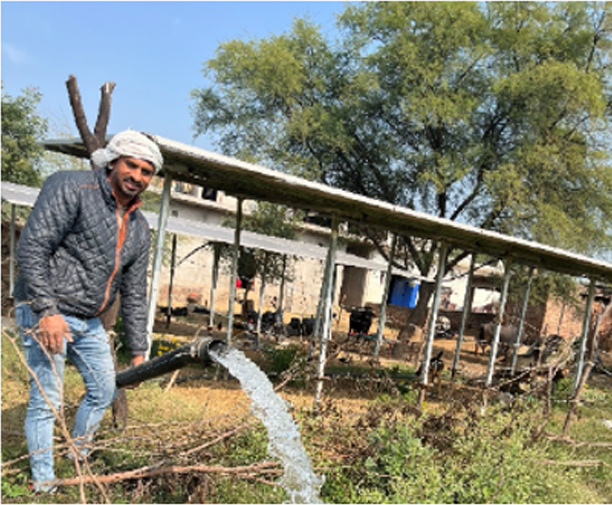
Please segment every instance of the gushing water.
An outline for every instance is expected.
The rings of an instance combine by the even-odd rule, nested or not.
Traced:
[[[259,418],[267,429],[268,439],[268,451],[270,455],[279,459],[284,468],[284,474],[280,482],[288,494],[292,503],[320,503],[318,492],[322,484],[322,479],[313,472],[310,461],[301,442],[300,435],[297,426],[288,411],[284,400],[274,392],[272,385],[265,374],[239,350],[229,347],[218,350],[211,350],[210,354],[213,359],[228,369],[229,373],[239,380],[242,388],[252,399],[251,410],[255,416]]]

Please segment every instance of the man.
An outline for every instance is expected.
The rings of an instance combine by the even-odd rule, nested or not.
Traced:
[[[96,170],[57,172],[47,179],[20,237],[17,249],[19,271],[14,290],[16,323],[19,327],[30,378],[30,392],[25,424],[34,491],[53,492],[58,484],[55,477],[52,451],[54,422],[62,403],[63,375],[66,355],[75,365],[85,381],[86,393],[78,409],[72,434],[79,458],[87,455],[87,445],[116,394],[115,373],[109,341],[98,316],[111,306],[117,293],[121,293],[121,310],[128,348],[132,354],[131,366],[143,363],[148,347],[146,328],[146,278],[150,240],[149,226],[138,207],[141,203],[139,196],[148,186],[155,172],[161,168],[163,160],[157,145],[143,134],[129,130],[115,135],[106,148],[93,152],[92,161]]]

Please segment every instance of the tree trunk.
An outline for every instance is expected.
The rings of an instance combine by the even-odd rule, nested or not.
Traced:
[[[607,317],[612,309],[612,303],[606,307],[603,314],[599,317],[595,326],[590,329],[587,335],[586,350],[587,359],[578,384],[571,400],[570,405],[565,420],[563,428],[563,437],[566,438],[569,436],[569,430],[571,421],[575,414],[581,399],[588,378],[591,372],[595,362],[595,355],[601,322]]]
[[[423,329],[425,328],[429,314],[428,305],[435,288],[435,283],[423,282],[419,287],[417,303],[414,308],[410,313],[405,324],[412,324]]]
[[[75,75],[70,75],[66,83],[70,103],[77,128],[87,150],[89,157],[96,150],[105,146],[105,139],[110,116],[111,96],[116,84],[110,81],[105,83],[100,89],[101,94],[97,118],[93,134],[89,128],[82,104],[80,93]],[[114,426],[123,427],[127,426],[128,409],[127,398],[124,390],[120,390],[112,406]],[[100,318],[103,326],[109,335],[114,337],[114,329],[120,305],[120,298],[119,293],[114,303]],[[116,369],[117,365],[114,342],[111,342],[111,350]]]
[[[112,306],[98,317],[99,318],[109,338],[114,366],[118,372],[118,364],[115,349],[116,332],[113,330],[116,323],[120,307],[120,294],[118,294]],[[113,426],[118,429],[125,429],[128,421],[128,406],[126,393],[124,389],[119,389],[117,396],[112,405]]]

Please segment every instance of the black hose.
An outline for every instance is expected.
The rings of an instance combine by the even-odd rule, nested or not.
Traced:
[[[227,344],[224,342],[206,337],[196,340],[146,362],[121,372],[116,375],[116,386],[120,388],[130,385],[139,383],[144,381],[176,370],[190,364],[198,363],[204,366],[210,366],[215,361],[211,358],[209,350],[213,350],[219,352],[226,348]]]

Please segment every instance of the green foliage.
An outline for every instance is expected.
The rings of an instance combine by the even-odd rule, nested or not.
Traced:
[[[231,40],[220,45],[214,58],[205,63],[205,75],[215,84],[193,91],[196,134],[216,134],[222,151],[362,194],[443,217],[585,253],[604,255],[611,242],[612,180],[608,150],[611,84],[608,67],[612,51],[611,5],[607,3],[565,2],[367,2],[349,3],[339,19],[342,39],[332,44],[315,25],[299,18],[286,33],[256,40]],[[401,244],[407,254],[397,254],[416,264],[424,276],[430,275],[435,249],[428,243],[407,237]],[[364,231],[375,241],[376,233]]]
[[[444,424],[444,418],[432,415],[413,419],[385,417],[367,437],[367,443],[354,459],[350,470],[330,472],[323,490],[323,498],[331,502],[377,503],[558,503],[597,502],[597,495],[591,492],[585,493],[585,485],[578,485],[581,473],[573,468],[559,474],[552,466],[541,464],[548,456],[546,445],[533,443],[531,437],[536,419],[531,412],[507,412],[492,410],[485,416],[467,414],[462,424]]]
[[[291,239],[295,237],[298,224],[301,220],[303,212],[288,209],[284,206],[265,202],[257,202],[256,207],[243,218],[242,229],[270,236]],[[282,279],[286,282],[291,282],[290,267],[293,259],[285,255],[259,249],[240,247],[237,265],[237,274],[240,279],[254,279],[257,275],[266,284]],[[233,254],[233,246],[225,244],[215,244],[219,251],[220,258],[224,259],[225,269],[230,267]],[[223,224],[229,227],[236,227],[236,220],[232,218],[227,218]],[[248,289],[244,294],[244,300],[247,298]]]
[[[574,391],[575,381],[575,377],[569,376],[558,380],[554,385],[552,393],[554,399],[561,401],[569,401],[571,398]]]
[[[612,432],[601,420],[612,419],[612,394],[601,376],[593,378],[579,411],[580,417],[572,426],[574,445],[533,436],[542,427],[541,407],[538,403],[526,405],[519,401],[509,410],[490,405],[482,411],[471,396],[465,403],[453,401],[443,413],[433,405],[418,413],[414,407],[418,391],[412,389],[408,395],[382,395],[369,402],[363,401],[354,412],[336,408],[332,394],[327,398],[324,411],[315,416],[304,409],[293,412],[317,473],[326,476],[320,499],[327,503],[607,503],[612,495],[612,455],[605,443],[612,443]],[[266,431],[259,422],[228,437],[216,438],[244,422],[230,407],[231,424],[214,425],[214,409],[201,399],[209,394],[206,389],[232,387],[216,380],[204,387],[204,397],[197,381],[165,391],[151,380],[128,392],[131,419],[127,430],[120,433],[111,428],[108,415],[96,437],[96,450],[89,462],[94,475],[117,474],[144,467],[202,465],[233,467],[268,462]],[[195,472],[125,480],[105,487],[105,497],[94,484],[85,485],[87,501],[117,503],[281,503],[287,500],[283,489],[253,479]],[[34,496],[26,489],[29,476],[27,459],[17,460],[26,453],[24,438],[9,434],[20,429],[25,410],[26,373],[9,338],[17,334],[3,327],[2,358],[3,444],[2,502],[10,503],[80,503],[79,486],[62,486],[58,494]],[[82,384],[73,366],[66,368],[66,409],[71,417],[82,394]],[[559,433],[566,410],[558,402],[546,427],[546,434]],[[58,477],[75,477],[74,464],[59,456],[56,460]],[[571,464],[582,460],[603,462],[599,466],[579,468]],[[290,352],[278,350],[279,362],[287,363]],[[277,473],[256,477],[275,482]],[[188,451],[206,444],[205,448],[188,456]],[[392,376],[403,372],[401,368],[388,370]]]
[[[2,496],[7,498],[12,499],[24,496],[29,496],[30,492],[26,482],[17,483],[10,482],[2,476],[1,487],[1,492]]]
[[[286,347],[278,347],[270,345],[267,345],[261,350],[265,357],[265,366],[267,373],[274,375],[278,375],[284,372],[297,360],[304,357],[306,353],[303,348],[296,345],[290,345]]]
[[[1,168],[2,180],[36,187],[40,187],[42,183],[42,178],[36,167],[36,163],[40,160],[43,153],[42,147],[36,142],[45,135],[47,128],[47,121],[37,114],[36,109],[41,97],[40,93],[32,88],[26,88],[21,95],[14,97],[2,92],[2,155]]]

